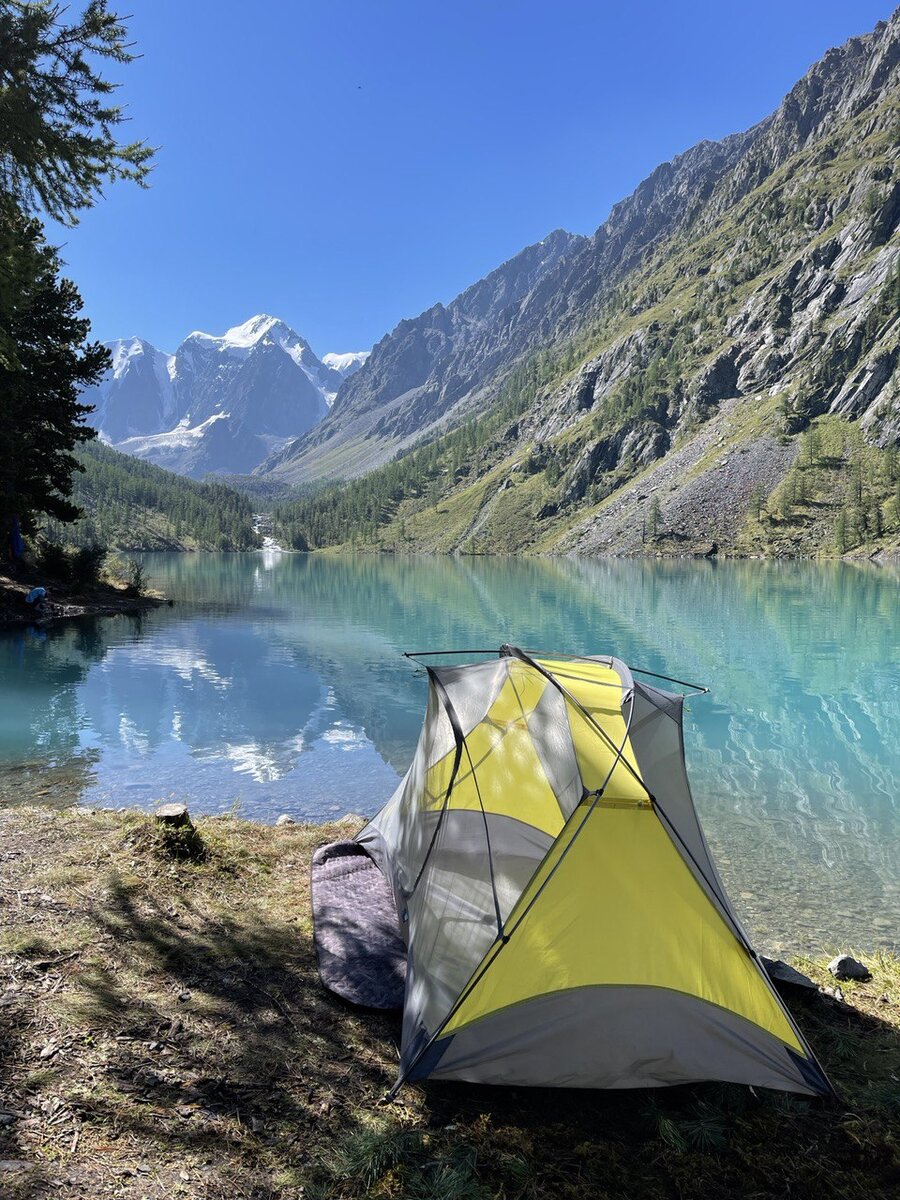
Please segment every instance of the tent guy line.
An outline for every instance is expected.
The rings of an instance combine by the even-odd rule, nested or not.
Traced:
[[[402,652],[403,657],[413,659],[424,657],[436,657],[474,655],[502,655],[504,646],[487,649],[478,649]],[[609,662],[608,657],[604,656],[597,657],[554,651],[530,648],[524,651],[527,655],[555,659],[564,659],[592,663],[604,661]],[[708,694],[711,689],[707,686],[694,683],[628,664],[631,672],[674,683],[694,690],[702,694]],[[621,683],[608,683],[603,686],[622,687]]]

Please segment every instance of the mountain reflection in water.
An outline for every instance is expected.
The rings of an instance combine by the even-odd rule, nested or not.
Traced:
[[[896,569],[842,564],[366,556],[247,555],[145,555],[148,578],[177,604],[145,614],[0,635],[0,801],[149,807],[164,798],[186,799],[194,812],[220,812],[238,804],[242,814],[272,821],[282,811],[303,819],[376,811],[411,758],[424,709],[425,679],[402,650],[514,644],[582,653],[614,652],[633,665],[708,684],[712,694],[690,700],[686,724],[687,760],[700,814],[732,894],[748,923],[770,948],[848,941],[859,945],[900,943],[900,753],[900,663]]]

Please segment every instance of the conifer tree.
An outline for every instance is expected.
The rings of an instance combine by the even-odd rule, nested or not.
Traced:
[[[69,522],[80,514],[70,500],[73,471],[79,468],[72,449],[95,434],[82,423],[89,408],[78,403],[79,389],[97,381],[110,363],[105,349],[87,342],[89,322],[80,315],[82,301],[72,282],[59,278],[59,260],[45,240],[35,213],[42,212],[65,224],[76,224],[80,212],[98,200],[103,183],[124,178],[145,183],[153,151],[143,143],[119,144],[115,129],[124,119],[122,109],[109,100],[116,87],[93,66],[94,58],[126,64],[132,60],[124,26],[103,0],[89,0],[80,17],[67,25],[65,8],[49,0],[5,0],[0,6],[0,426],[5,437],[0,462],[0,520],[4,542],[14,515],[26,531],[33,528],[41,512]]]
[[[655,539],[658,535],[661,518],[660,504],[658,499],[655,495],[650,502],[647,524],[651,539]]]
[[[761,519],[762,510],[767,498],[765,490],[760,483],[756,483],[752,491],[750,503],[757,521]]]
[[[97,343],[86,344],[89,322],[80,316],[81,300],[72,282],[58,277],[59,260],[45,241],[38,221],[24,216],[8,203],[0,205],[0,256],[3,262],[12,261],[19,275],[14,297],[5,290],[0,305],[4,334],[13,354],[0,363],[0,427],[3,431],[3,451],[0,455],[0,513],[5,531],[12,517],[18,515],[25,533],[33,531],[37,514],[46,513],[64,522],[77,518],[80,510],[65,498],[71,493],[71,475],[79,467],[71,451],[95,433],[82,423],[90,408],[77,402],[80,388],[97,382],[109,364],[109,353]]]
[[[110,100],[118,85],[108,80],[92,65],[93,58],[125,65],[134,60],[123,21],[108,8],[107,0],[90,0],[79,18],[67,25],[65,7],[50,0],[5,0],[0,7],[0,190],[26,212],[40,209],[63,224],[76,224],[78,212],[92,206],[101,195],[103,183],[127,178],[144,185],[154,150],[142,142],[120,144],[115,132],[125,119],[123,108]]]

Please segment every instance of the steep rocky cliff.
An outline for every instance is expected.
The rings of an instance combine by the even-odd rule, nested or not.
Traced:
[[[514,312],[545,278],[588,239],[558,229],[539,243],[529,247],[459,295],[448,305],[437,304],[415,319],[403,321],[374,347],[363,366],[341,388],[331,412],[317,427],[276,454],[260,468],[260,473],[271,473],[293,483],[323,478],[342,478],[360,474],[389,460],[397,451],[421,439],[483,382],[491,380],[515,358],[506,330]]]
[[[793,88],[775,113],[748,131],[714,145],[705,142],[656,170],[592,237],[569,248],[505,313],[490,352],[476,340],[477,383],[471,384],[455,366],[443,382],[454,398],[457,430],[383,469],[391,500],[362,522],[369,540],[450,549],[674,550],[700,547],[793,552],[892,544],[900,532],[896,445],[900,437],[897,363],[900,352],[900,11],[889,22],[829,53]],[[387,372],[373,393],[364,368],[338,402],[347,421],[365,396],[380,414],[382,435],[397,444]],[[341,506],[331,494],[309,509],[321,541],[344,540],[322,515]],[[380,472],[355,485],[378,497]],[[393,334],[371,358],[386,368]],[[475,430],[459,455],[467,411]],[[316,432],[327,458],[327,422]],[[372,461],[357,445],[357,463]]]

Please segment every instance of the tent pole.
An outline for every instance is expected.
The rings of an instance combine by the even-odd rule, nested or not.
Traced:
[[[455,656],[473,654],[502,654],[504,647],[498,648],[431,651],[402,652],[402,656],[408,658]],[[631,671],[693,689],[702,694],[710,693],[709,687],[672,677],[647,669],[634,667],[628,664]],[[570,660],[595,663],[608,656],[599,656],[577,655],[565,652],[530,649],[522,652],[528,656],[539,655]]]
[[[439,817],[418,873],[409,892],[410,896],[415,892],[434,847],[438,835],[440,831],[461,761],[464,739],[461,728],[454,712],[452,717],[448,714],[456,745],[454,761],[451,771],[450,778]],[[426,668],[430,682],[440,698],[440,691],[444,690],[442,685],[431,668]]]

